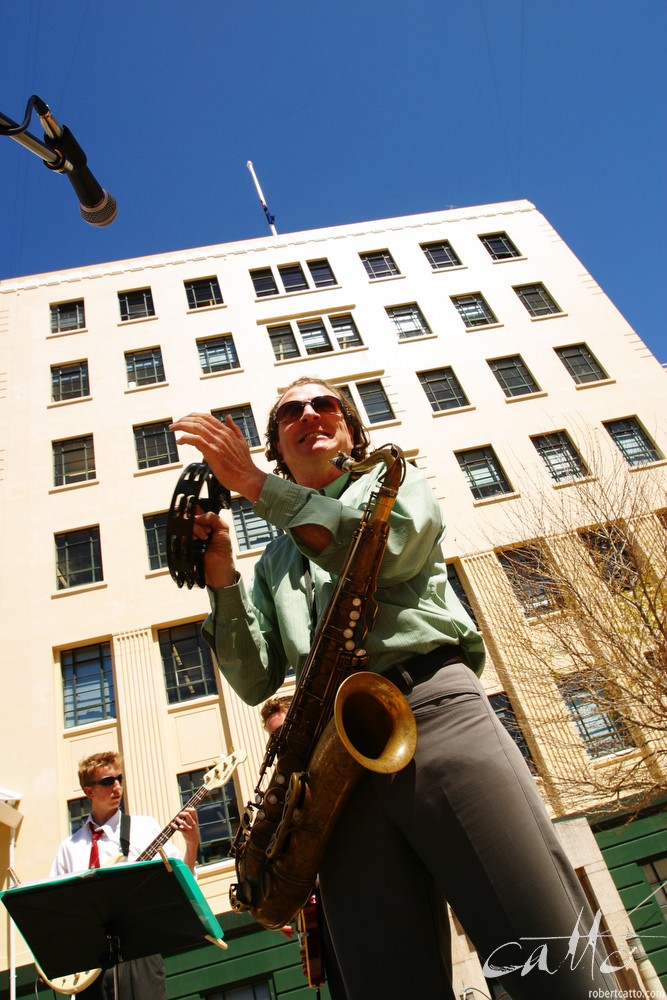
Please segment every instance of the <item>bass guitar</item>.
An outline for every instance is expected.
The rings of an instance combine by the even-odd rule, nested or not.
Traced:
[[[246,752],[238,749],[226,757],[217,761],[206,773],[203,778],[203,783],[179,811],[197,806],[210,792],[223,786],[230,778],[238,765],[246,759]],[[101,968],[77,972],[50,980],[36,962],[35,964],[40,977],[54,992],[71,996],[81,992],[92,984],[103,973]],[[178,817],[175,817],[137,858],[137,862],[151,860],[176,831],[170,824]],[[109,864],[115,864],[126,860],[123,855],[120,855]]]

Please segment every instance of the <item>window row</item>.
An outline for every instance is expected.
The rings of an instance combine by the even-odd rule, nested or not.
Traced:
[[[466,478],[474,499],[481,500],[513,493],[514,489],[492,446],[484,446],[455,452],[458,463]],[[572,481],[587,476],[590,470],[565,429],[531,436],[531,441],[552,479],[557,483]],[[618,420],[604,421],[603,426],[629,466],[633,467],[658,461],[663,457],[637,418],[630,417]]]
[[[327,258],[300,261],[251,269],[249,273],[257,299],[261,298],[329,287],[337,285],[337,280]],[[156,316],[151,287],[143,287],[117,292],[120,321],[127,322]],[[194,310],[225,304],[217,275],[183,281],[188,310]],[[50,327],[53,334],[86,329],[85,306],[83,299],[50,304]],[[369,278],[373,281],[402,274],[388,248],[358,254]],[[448,240],[419,244],[431,268],[435,271],[462,266],[462,261]],[[505,231],[478,236],[480,241],[495,262],[523,257]],[[527,307],[537,309],[536,315],[541,315],[550,305],[542,301],[540,293],[527,285],[524,297]],[[473,319],[478,319],[483,306],[478,302],[466,303]]]

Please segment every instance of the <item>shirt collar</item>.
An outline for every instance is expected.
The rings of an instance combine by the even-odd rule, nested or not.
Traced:
[[[350,473],[346,472],[336,478],[319,491],[320,493],[327,496],[338,499],[344,491],[348,484],[350,479]]]

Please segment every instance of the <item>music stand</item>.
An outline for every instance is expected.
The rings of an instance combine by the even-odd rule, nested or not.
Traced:
[[[80,874],[13,888],[0,893],[0,898],[24,937],[40,967],[50,979],[84,970],[113,967],[116,963],[195,945],[205,940],[225,949],[222,930],[189,869],[182,860],[166,856],[162,859],[97,869]]]

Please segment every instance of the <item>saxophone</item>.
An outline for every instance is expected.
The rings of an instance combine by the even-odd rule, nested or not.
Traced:
[[[405,471],[405,459],[400,448],[388,444],[357,464],[345,455],[333,460],[339,468],[362,474],[380,462],[386,464],[379,488],[371,495],[354,534],[331,597],[318,626],[304,669],[281,729],[270,739],[255,790],[255,801],[247,804],[232,848],[238,881],[230,889],[231,906],[236,912],[249,911],[257,922],[270,929],[279,929],[294,919],[311,895],[324,851],[346,799],[366,769],[383,774],[399,771],[411,761],[416,745],[416,725],[408,702],[396,686],[380,675],[367,671],[368,655],[362,644],[376,617],[375,588],[389,533],[389,517]],[[264,779],[275,760],[275,767],[264,791]]]

